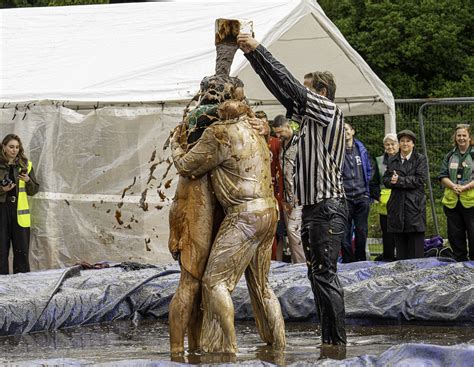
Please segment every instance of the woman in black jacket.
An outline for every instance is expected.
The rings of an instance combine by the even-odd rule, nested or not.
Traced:
[[[415,258],[420,258],[424,256],[424,238],[426,219],[426,197],[424,189],[427,176],[427,158],[414,150],[416,136],[411,130],[404,130],[397,134],[400,148],[399,153],[389,159],[387,167],[383,180],[385,187],[392,189],[390,198],[387,204],[387,231],[394,233],[397,260]]]

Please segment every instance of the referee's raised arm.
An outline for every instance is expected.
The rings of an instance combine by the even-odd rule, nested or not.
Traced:
[[[269,90],[287,110],[287,117],[291,118],[293,113],[302,114],[306,107],[307,95],[307,89],[288,71],[286,67],[273,57],[271,53],[261,44],[248,34],[238,34],[237,41],[239,47],[244,53],[246,57],[255,71],[260,77],[265,85]]]
[[[323,85],[317,92],[311,91],[301,84],[290,72],[286,67],[273,57],[271,53],[261,44],[248,34],[238,34],[237,41],[239,46],[255,71],[260,77],[267,88],[287,110],[286,117],[301,123],[304,115],[313,121],[323,126],[330,124],[333,119],[336,112],[336,107],[333,101],[333,93],[328,93],[328,87]]]

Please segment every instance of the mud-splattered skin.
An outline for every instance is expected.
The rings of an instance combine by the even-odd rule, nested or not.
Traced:
[[[236,42],[234,43],[221,43],[216,45],[216,75],[229,75],[232,62],[235,54],[238,48]]]
[[[202,317],[201,306],[201,280],[207,264],[212,244],[223,218],[222,208],[216,199],[211,180],[221,186],[228,184],[219,180],[220,175],[215,179],[205,172],[187,177],[180,176],[174,200],[170,212],[170,229],[169,248],[174,258],[179,258],[181,267],[181,276],[179,286],[169,306],[170,347],[172,354],[184,352],[184,338],[187,330],[189,351],[200,349],[200,341]],[[183,115],[183,123],[178,129],[180,136],[174,143],[185,153],[191,150],[200,140],[207,127],[219,120],[217,113],[218,105],[227,100],[241,101],[245,99],[242,82],[237,78],[229,76],[230,67],[236,50],[236,45],[217,45],[216,74],[202,79],[199,92],[186,108]],[[230,197],[239,190],[244,194],[243,199],[257,195],[266,195],[266,189],[257,189],[244,183],[238,187],[228,181],[230,190],[227,196]],[[243,168],[242,177],[247,177],[255,167],[250,162]],[[234,155],[234,161],[245,159],[250,152],[239,151],[244,154]],[[193,101],[197,101],[197,107],[190,112],[189,107]],[[218,140],[227,139],[224,130]],[[230,199],[229,204],[234,203]],[[231,164],[228,168],[233,169]],[[243,138],[240,145],[244,143]]]
[[[252,128],[248,120],[251,112],[248,106],[240,102],[228,101],[220,105],[219,114],[222,121],[215,123],[206,129],[202,137],[192,149],[187,152],[180,146],[178,133],[171,140],[172,155],[176,168],[181,175],[188,177],[198,177],[209,172],[216,197],[226,214],[212,247],[203,279],[203,302],[204,316],[201,337],[201,348],[206,352],[216,352],[235,353],[237,349],[234,326],[234,316],[232,300],[230,295],[241,276],[245,273],[258,330],[261,337],[266,343],[282,349],[285,345],[284,324],[279,303],[273,292],[268,286],[268,274],[270,265],[271,247],[278,215],[271,182],[270,165],[270,155],[265,139]]]
[[[202,316],[201,308],[201,281],[210,251],[213,238],[213,227],[221,222],[214,219],[217,206],[217,202],[211,186],[208,174],[195,178],[180,176],[169,215],[170,230],[169,249],[174,257],[179,257],[181,269],[181,276],[178,288],[170,304],[169,311],[170,339],[171,353],[182,353],[184,349],[184,337],[187,332],[188,338],[188,346],[190,351],[197,351],[200,347],[200,336]],[[194,130],[192,142],[197,141],[204,130],[206,123],[202,118],[200,127]],[[182,140],[189,141],[190,135],[183,132]],[[208,125],[212,121],[207,121]]]
[[[202,316],[201,307],[201,281],[210,252],[212,243],[223,218],[222,210],[215,197],[208,174],[204,174],[197,177],[188,177],[180,176],[174,199],[169,214],[170,229],[169,248],[174,258],[179,258],[181,267],[181,279],[177,290],[171,302],[169,310],[170,340],[171,353],[182,353],[184,349],[184,337],[187,332],[189,351],[200,349],[200,337]],[[190,111],[186,107],[184,122],[179,128],[180,134],[179,142],[185,152],[189,150],[198,142],[206,128],[213,123],[219,120],[217,109],[219,103],[229,99],[244,99],[243,84],[239,79],[223,75],[215,75],[203,78],[199,95],[195,98],[198,102],[196,108]]]
[[[180,175],[188,177],[198,177],[211,170],[211,180],[217,197],[221,205],[225,208],[243,203],[252,199],[272,197],[273,193],[271,182],[270,167],[270,153],[265,139],[256,132],[250,125],[246,116],[238,118],[215,123],[206,129],[200,140],[187,154],[178,146],[172,146],[175,165]]]

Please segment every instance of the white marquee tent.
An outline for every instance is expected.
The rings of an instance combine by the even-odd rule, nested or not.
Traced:
[[[32,267],[36,269],[70,265],[80,260],[92,262],[101,260],[122,261],[167,262],[168,210],[176,182],[176,174],[167,161],[169,153],[161,149],[169,132],[180,120],[184,106],[196,92],[203,76],[213,74],[215,65],[214,22],[215,18],[241,18],[253,20],[256,37],[300,80],[308,71],[329,70],[335,74],[338,87],[336,99],[346,115],[385,115],[385,131],[395,131],[394,99],[390,91],[348,43],[314,0],[270,0],[214,1],[195,0],[152,3],[10,9],[0,10],[0,135],[14,132],[21,136],[41,183],[40,193],[31,201],[34,220],[31,253]],[[249,100],[271,115],[282,112],[282,108],[265,88],[238,50],[231,72],[244,80]],[[145,211],[137,205],[146,188],[149,209]],[[156,161],[150,159],[156,149]]]

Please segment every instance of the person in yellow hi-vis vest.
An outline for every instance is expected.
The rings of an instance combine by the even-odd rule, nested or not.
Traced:
[[[456,126],[455,132],[453,137],[454,147],[444,158],[441,167],[439,178],[445,189],[442,201],[447,219],[447,225],[448,239],[456,260],[461,261],[474,260],[474,173],[473,168],[474,150],[472,143],[470,126],[466,124],[460,124]],[[469,246],[469,257],[467,249]]]
[[[383,141],[384,149],[384,153],[382,156],[376,157],[376,169],[374,169],[374,173],[369,185],[370,191],[370,195],[373,199],[378,201],[377,206],[382,234],[383,251],[382,258],[383,261],[395,261],[395,242],[393,234],[387,231],[387,203],[390,197],[391,189],[385,187],[382,181],[382,178],[386,170],[388,161],[389,158],[397,154],[399,150],[397,135],[393,133],[385,134]]]
[[[27,195],[32,196],[38,192],[39,186],[35,177],[31,161],[26,158],[20,138],[17,135],[9,134],[3,139],[0,154],[0,270],[0,274],[9,274],[9,268],[8,258],[11,245],[13,249],[13,273],[30,272],[29,260],[30,222],[30,214]]]

